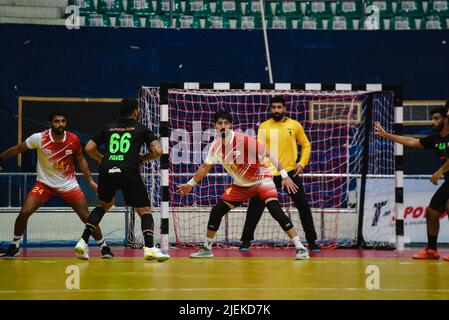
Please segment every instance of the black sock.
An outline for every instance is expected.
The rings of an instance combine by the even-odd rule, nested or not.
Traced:
[[[95,207],[90,214],[88,218],[88,222],[82,236],[82,238],[86,243],[87,244],[90,237],[93,233],[96,227],[101,221],[105,213],[105,210],[101,207]]]
[[[87,245],[88,242],[90,237],[96,228],[89,224],[86,224],[85,230],[84,231],[82,235],[82,239],[84,240]]]
[[[437,250],[437,241],[438,235],[434,236],[428,234],[428,247],[434,250]]]
[[[153,238],[154,222],[152,214],[144,214],[141,218],[141,227],[144,238],[145,246],[150,248],[154,246]]]

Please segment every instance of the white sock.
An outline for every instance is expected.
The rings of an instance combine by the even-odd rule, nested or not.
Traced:
[[[214,239],[212,238],[207,238],[206,236],[206,239],[204,243],[204,247],[205,247],[210,250],[212,250],[212,245],[214,241]]]
[[[103,237],[102,239],[101,239],[95,242],[100,246],[100,248],[106,247],[104,246],[108,246],[107,245]]]
[[[292,238],[292,240],[297,250],[298,249],[305,249],[304,245],[301,242],[298,236],[296,236]]]
[[[22,236],[18,236],[14,235],[13,242],[13,244],[17,247],[15,248],[19,248],[20,244],[20,242],[23,236],[21,235]]]

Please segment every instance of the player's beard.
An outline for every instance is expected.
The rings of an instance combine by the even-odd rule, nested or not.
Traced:
[[[56,128],[52,127],[52,131],[57,135],[63,135],[65,131],[65,128],[64,127],[60,127]]]
[[[443,128],[444,127],[444,123],[442,122],[437,126],[432,125],[432,130],[439,133]]]
[[[277,113],[273,113],[272,116],[274,120],[278,122],[279,121],[283,119],[284,115],[284,113],[280,113],[276,112]]]

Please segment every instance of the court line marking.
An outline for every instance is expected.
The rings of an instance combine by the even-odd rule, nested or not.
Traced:
[[[61,290],[0,290],[0,294],[34,293],[89,293],[112,292],[159,292],[157,291],[166,292],[179,291],[190,292],[213,291],[226,291],[230,292],[235,291],[243,291],[249,293],[253,291],[331,291],[355,291],[378,292],[406,292],[423,293],[427,292],[442,293],[449,293],[449,289],[412,289],[390,288],[371,289],[361,288],[312,288],[307,288],[140,288],[132,289],[128,288],[118,289],[87,289],[67,290],[69,289]]]

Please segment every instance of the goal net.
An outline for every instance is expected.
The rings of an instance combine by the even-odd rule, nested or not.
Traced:
[[[210,210],[232,180],[220,165],[216,165],[206,178],[201,181],[187,197],[176,192],[177,186],[188,181],[205,158],[209,145],[214,138],[213,115],[217,110],[228,110],[233,116],[233,129],[256,137],[259,124],[270,118],[269,102],[272,95],[282,95],[286,98],[287,116],[300,122],[303,126],[312,146],[310,160],[304,171],[302,181],[312,211],[315,227],[320,243],[331,246],[338,245],[349,246],[354,244],[358,235],[360,205],[364,205],[366,223],[375,212],[372,201],[362,202],[360,197],[363,168],[366,174],[366,196],[376,199],[392,195],[394,188],[394,166],[393,143],[374,135],[373,124],[378,120],[388,132],[393,130],[394,92],[343,91],[256,90],[168,89],[170,152],[169,178],[170,202],[170,242],[179,245],[199,244],[204,241]],[[218,244],[239,244],[246,215],[247,202],[225,216],[216,237]],[[285,245],[291,242],[266,209],[255,231],[255,244]],[[158,88],[144,88],[140,91],[142,116],[142,122],[147,125],[158,135],[160,109]],[[149,193],[152,197],[155,221],[159,221],[160,195],[160,166],[157,160],[146,165],[143,171]],[[304,234],[298,212],[287,194],[278,189],[280,201],[285,212],[291,219],[303,240]],[[388,223],[368,230],[372,242],[388,242],[394,235],[394,224]],[[140,221],[136,216],[130,231],[131,245],[141,243]],[[391,189],[379,187],[393,182]],[[366,146],[368,153],[364,156],[363,151]]]

